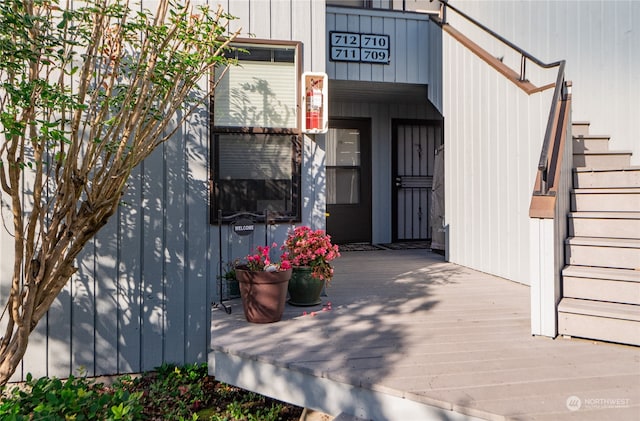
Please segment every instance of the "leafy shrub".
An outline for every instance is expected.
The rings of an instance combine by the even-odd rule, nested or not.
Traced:
[[[298,420],[302,409],[232,386],[217,381],[208,374],[207,364],[195,364],[180,366],[164,363],[154,371],[146,372],[138,377],[122,376],[116,380],[112,386],[106,386],[83,377],[71,377],[66,380],[42,378],[36,380],[27,374],[27,382],[19,388],[15,387],[11,391],[3,390],[3,396],[0,402],[0,421],[32,420],[37,421],[131,420],[212,421],[285,421]]]
[[[137,420],[142,419],[142,406],[137,402],[143,393],[131,393],[116,385],[112,388],[108,388],[101,384],[97,384],[83,377],[70,377],[65,381],[55,378],[44,378],[35,379],[28,373],[26,383],[21,388],[15,387],[10,391],[3,390],[4,396],[0,404],[0,419],[8,421],[35,420]]]

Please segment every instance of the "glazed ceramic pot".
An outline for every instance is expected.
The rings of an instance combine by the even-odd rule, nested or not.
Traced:
[[[324,280],[322,280],[312,277],[312,267],[294,267],[292,273],[288,288],[289,296],[289,304],[296,306],[313,306],[321,304],[320,296],[324,285]]]

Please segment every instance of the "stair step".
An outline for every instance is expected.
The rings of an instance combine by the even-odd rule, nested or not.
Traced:
[[[621,239],[611,238],[589,237],[571,237],[566,240],[566,243],[570,245],[597,246],[601,247],[624,248],[640,249],[640,239]]]
[[[567,298],[563,298],[558,306],[558,334],[636,345],[640,345],[640,306],[625,304]]]
[[[640,271],[621,269],[599,268],[567,266],[563,271],[563,296],[569,298],[612,302],[637,305],[640,305]],[[571,268],[581,268],[582,270],[571,270]],[[572,276],[571,273],[578,274],[578,276]],[[627,278],[625,279],[615,279],[617,278]]]
[[[640,270],[640,239],[621,239],[590,237],[573,237],[566,240],[565,244],[566,262],[571,265],[605,267],[627,269],[636,269]]]
[[[630,220],[640,219],[640,211],[636,212],[572,212],[569,216],[576,219],[580,218],[593,219],[591,218],[604,219],[617,219]]]
[[[558,306],[558,311],[566,313],[581,314],[602,317],[640,322],[640,307],[633,305],[623,304],[589,300],[584,300],[569,298],[563,298]]]
[[[580,188],[572,191],[571,198],[572,211],[577,212],[596,212],[601,211],[635,212],[640,210],[640,188]]]
[[[577,278],[582,278],[599,279],[620,281],[629,282],[636,282],[640,283],[640,271],[627,269],[605,268],[582,266],[566,266],[562,272],[563,276],[569,276]]]
[[[635,345],[640,346],[640,167],[630,167],[632,151],[609,151],[609,136],[590,135],[590,122],[572,122],[573,166],[573,190],[571,194],[571,207],[574,212],[568,215],[569,237],[565,243],[565,254],[568,265],[562,271],[562,299],[558,306],[558,334]]]
[[[573,121],[572,124],[572,136],[586,135],[584,136],[589,135],[589,130],[590,122],[586,121]]]
[[[600,152],[589,152],[573,153],[573,167],[588,167],[611,168],[621,168],[630,166],[630,158],[632,154],[632,151],[609,151],[607,152],[604,151]]]
[[[640,212],[575,212],[570,214],[568,219],[569,235],[575,237],[590,237],[631,238],[640,239]]]
[[[626,304],[631,304],[640,306],[640,282],[629,282],[609,280],[583,278],[563,277],[563,296],[569,298],[612,302]],[[639,307],[637,311],[640,311]]]
[[[609,144],[610,136],[606,135],[579,135],[573,134],[573,153],[576,154],[587,152],[609,152]]]
[[[640,188],[640,167],[635,166],[626,168],[614,169],[577,168],[575,168],[573,174],[573,186],[576,188],[620,188],[635,187]]]

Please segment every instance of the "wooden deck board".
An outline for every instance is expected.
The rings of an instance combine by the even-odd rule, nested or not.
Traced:
[[[634,347],[589,341],[532,337],[530,331],[528,287],[442,261],[441,256],[422,250],[394,251],[347,252],[336,262],[336,276],[321,306],[306,308],[287,306],[281,322],[265,325],[249,324],[244,319],[239,299],[228,303],[234,308],[231,316],[214,308],[212,318],[212,353],[226,353],[250,361],[272,365],[286,370],[383,394],[482,419],[554,420],[559,419],[598,419],[637,420],[640,413],[640,349]],[[592,407],[570,412],[565,401],[572,395],[584,399],[618,399],[626,404],[615,407]],[[275,396],[287,401],[288,396]]]

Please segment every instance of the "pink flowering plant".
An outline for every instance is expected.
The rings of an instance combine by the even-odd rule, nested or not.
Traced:
[[[340,256],[339,247],[331,243],[331,237],[322,230],[313,230],[306,226],[299,226],[289,232],[288,236],[282,248],[286,251],[288,259],[293,266],[307,266],[312,268],[312,276],[318,279],[325,280],[328,284],[333,276],[333,268],[329,262]]]
[[[288,260],[286,252],[282,254],[279,263],[272,261],[270,257],[271,250],[279,247],[274,243],[270,246],[257,246],[255,253],[246,256],[246,265],[249,271],[266,271],[271,272],[291,269],[291,262]]]

